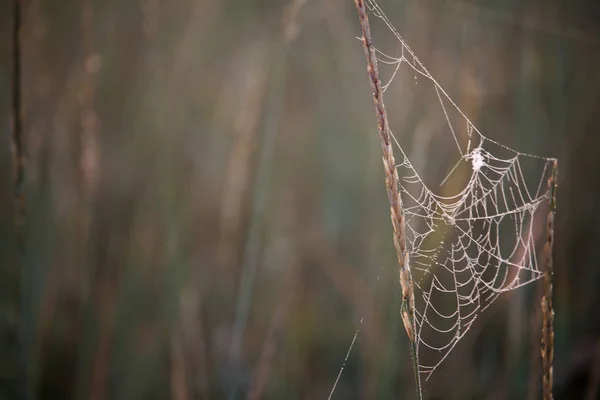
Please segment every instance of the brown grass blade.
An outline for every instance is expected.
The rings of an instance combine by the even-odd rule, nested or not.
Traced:
[[[542,317],[542,334],[541,349],[543,376],[542,377],[542,387],[544,400],[551,400],[553,397],[553,368],[554,346],[554,320],[553,297],[553,253],[552,255],[554,240],[554,223],[556,207],[556,200],[557,176],[558,172],[557,161],[555,160],[552,167],[552,172],[548,182],[550,198],[549,210],[547,220],[547,239],[544,250],[546,266],[544,273],[544,292],[541,299]]]
[[[402,290],[403,303],[402,310],[402,317],[407,334],[409,338],[416,386],[419,399],[422,399],[416,342],[414,312],[414,295],[412,278],[410,268],[410,258],[406,246],[405,221],[401,197],[399,191],[399,181],[387,115],[383,99],[383,92],[379,78],[376,55],[372,44],[369,21],[364,2],[360,0],[355,1],[362,32],[362,40],[366,58],[370,85],[373,93],[373,98],[378,124],[379,137],[382,150],[386,186],[390,207],[390,212],[393,229],[393,239],[400,268],[400,282]]]

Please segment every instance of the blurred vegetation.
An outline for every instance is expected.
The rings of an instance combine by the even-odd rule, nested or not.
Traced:
[[[361,317],[361,333],[339,382],[334,399],[412,398],[414,392],[406,339],[400,318],[400,294],[376,126],[353,2],[349,0],[160,1],[156,0],[23,0],[22,85],[26,157],[26,253],[20,258],[14,234],[10,144],[10,2],[0,2],[0,243],[1,327],[0,398],[75,399],[209,399],[228,398],[327,399]],[[596,2],[571,1],[381,0],[382,7],[429,70],[484,133],[522,151],[560,159],[555,259],[556,399],[584,398],[600,380],[600,260],[599,111],[600,103],[600,12]],[[539,304],[535,285],[499,299],[425,386],[427,398],[535,398],[539,328],[532,323]],[[400,84],[389,91],[388,112],[398,138],[423,165],[435,164],[436,127],[425,117],[426,99],[408,100]],[[393,48],[395,42],[383,35],[382,47]],[[27,380],[18,378],[25,363]]]

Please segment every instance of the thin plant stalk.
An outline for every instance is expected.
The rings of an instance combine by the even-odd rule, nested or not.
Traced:
[[[531,353],[529,365],[529,380],[527,398],[529,400],[533,400],[538,399],[539,381],[541,375],[540,360],[540,348],[538,345],[541,339],[539,328],[542,324],[542,310],[538,307],[533,307],[532,313],[532,317],[530,322],[532,335],[531,336]],[[535,294],[535,301],[542,298],[544,291],[544,282],[540,281]]]
[[[15,228],[17,233],[19,249],[22,250],[24,244],[22,238],[23,228],[25,216],[24,187],[25,178],[24,141],[23,135],[22,112],[21,77],[21,44],[20,40],[21,28],[21,2],[18,0],[14,0],[13,5],[12,53],[12,83],[11,87],[12,109],[11,108],[12,128],[11,146],[13,165],[13,183],[15,207]]]
[[[249,230],[242,257],[241,265],[241,274],[235,312],[233,329],[229,355],[229,364],[233,365],[239,359],[244,335],[247,326],[258,265],[259,254],[263,245],[264,215],[266,211],[270,188],[270,182],[276,141],[279,125],[288,65],[288,53],[299,32],[297,26],[298,14],[306,0],[292,0],[284,12],[282,23],[283,39],[279,42],[271,63],[268,98],[265,113],[265,125],[259,141],[259,147],[258,161]],[[229,387],[228,399],[236,399],[238,387],[236,383]]]
[[[547,239],[544,250],[546,267],[544,273],[544,292],[541,299],[542,317],[542,334],[541,347],[542,365],[543,371],[542,380],[543,400],[549,400],[553,399],[553,368],[554,346],[554,320],[553,297],[553,259],[554,229],[554,224],[556,208],[556,194],[558,169],[556,159],[553,162],[551,175],[548,182],[550,200],[547,221]]]
[[[12,173],[14,212],[14,227],[17,251],[17,265],[20,284],[19,302],[20,316],[18,329],[19,343],[19,361],[18,368],[20,380],[17,385],[22,388],[20,394],[25,398],[31,398],[30,354],[28,348],[31,333],[27,323],[30,310],[30,294],[27,285],[28,272],[26,268],[26,255],[25,224],[26,218],[25,195],[25,141],[23,130],[22,77],[22,66],[21,61],[22,5],[21,0],[13,0],[12,7],[11,56],[11,110],[12,128],[11,137]]]
[[[354,0],[357,10],[362,31],[362,40],[366,58],[370,85],[372,90],[375,109],[378,122],[379,137],[383,155],[383,161],[387,193],[390,205],[390,212],[393,229],[393,239],[400,268],[399,274],[403,300],[401,310],[402,318],[406,332],[409,338],[413,369],[418,399],[422,399],[422,394],[418,364],[418,358],[414,312],[414,297],[413,284],[409,261],[409,253],[406,246],[405,221],[403,206],[399,190],[399,179],[395,161],[391,134],[383,98],[383,92],[378,73],[377,60],[372,43],[369,22],[365,5],[363,0]]]

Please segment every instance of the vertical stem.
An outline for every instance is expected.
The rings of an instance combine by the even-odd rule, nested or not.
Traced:
[[[98,188],[100,175],[100,133],[101,125],[96,108],[95,100],[98,74],[100,70],[102,59],[95,42],[95,14],[97,1],[93,0],[83,0],[81,4],[80,24],[83,74],[79,95],[79,119],[81,131],[79,138],[79,186],[81,203],[79,229],[79,256],[83,266],[93,246],[97,246],[91,236],[95,217],[93,203]],[[91,306],[97,311],[96,329],[91,323],[92,319],[87,324],[86,341],[93,337],[91,333],[95,328],[97,335],[89,349],[90,354],[89,375],[82,373],[82,377],[89,378],[88,387],[90,399],[105,399],[108,388],[108,377],[113,337],[115,329],[115,315],[117,311],[116,288],[118,278],[112,269],[105,275],[98,275],[92,278],[96,268],[104,268],[95,260],[91,260],[92,270],[85,271],[85,278],[93,289]],[[88,318],[95,318],[93,313]]]
[[[283,98],[288,64],[288,53],[298,34],[297,22],[298,14],[306,0],[291,0],[284,12],[282,23],[283,40],[278,44],[277,52],[271,65],[269,75],[270,85],[265,114],[265,125],[259,146],[258,162],[251,215],[250,226],[242,257],[241,276],[235,310],[234,323],[230,348],[229,361],[231,366],[240,358],[241,346],[247,325],[258,264],[258,259],[262,245],[262,233],[264,229],[264,215],[267,205],[270,187],[270,181],[279,121],[283,104]],[[228,399],[233,400],[237,398],[238,385],[234,382],[229,389]]]
[[[378,122],[379,137],[383,155],[383,162],[386,179],[386,186],[390,207],[390,212],[393,228],[393,238],[400,268],[400,279],[403,301],[401,312],[406,332],[409,338],[413,369],[418,399],[422,399],[422,394],[418,364],[417,340],[416,336],[414,312],[414,297],[413,284],[409,261],[409,253],[406,247],[405,222],[402,200],[399,191],[399,179],[395,162],[388,120],[383,98],[383,92],[378,74],[377,59],[372,43],[368,17],[363,0],[354,0],[357,10],[361,26],[368,73]]]
[[[556,195],[558,167],[557,166],[557,160],[553,160],[552,171],[548,183],[550,200],[547,221],[547,239],[544,250],[546,266],[544,273],[544,291],[541,301],[541,306],[543,315],[541,349],[543,372],[543,400],[549,400],[553,399],[553,368],[554,346],[554,328],[553,324],[554,320],[553,297],[553,261],[554,223],[556,207]]]
[[[25,172],[25,159],[22,121],[23,113],[22,107],[21,66],[21,42],[20,38],[22,19],[21,0],[13,0],[12,18],[11,47],[12,68],[11,73],[11,115],[12,123],[11,142],[14,213],[14,224],[17,252],[17,264],[19,280],[19,300],[20,316],[19,327],[20,355],[18,368],[22,380],[19,384],[23,390],[22,395],[27,399],[31,397],[30,389],[29,358],[28,344],[30,335],[27,326],[27,316],[30,311],[29,304],[29,293],[26,289],[25,242],[25,198],[24,194]]]
[[[11,88],[12,110],[11,108],[12,128],[11,145],[13,174],[14,216],[14,223],[17,240],[18,250],[21,256],[24,252],[24,227],[25,217],[24,184],[24,143],[22,129],[21,67],[21,46],[20,42],[21,20],[21,5],[20,0],[14,0],[13,7],[12,53],[12,77]]]
[[[13,176],[15,208],[15,226],[20,239],[19,246],[23,245],[21,236],[24,220],[24,200],[23,195],[24,173],[24,159],[22,127],[21,72],[21,53],[20,42],[21,20],[21,5],[20,0],[14,0],[13,5],[12,55],[12,83],[11,88],[12,108],[11,112],[12,116],[12,133],[11,148],[13,160]]]
[[[529,378],[527,398],[529,400],[533,400],[538,398],[539,380],[541,374],[541,370],[539,362],[540,350],[538,346],[543,335],[537,335],[540,333],[539,328],[542,324],[542,309],[537,307],[533,307],[531,319],[530,323],[532,332],[530,340],[531,348],[531,353],[529,363]],[[536,282],[535,301],[542,298],[545,284],[543,281]]]

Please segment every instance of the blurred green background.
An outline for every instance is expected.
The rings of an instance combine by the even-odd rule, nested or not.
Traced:
[[[22,84],[25,148],[27,153],[25,255],[19,255],[14,234],[10,144],[10,1],[0,2],[0,246],[1,324],[0,399],[327,399],[357,327],[361,331],[338,384],[334,399],[371,399],[414,398],[414,387],[406,337],[399,313],[401,297],[375,119],[354,3],[349,0],[176,0],[171,2],[154,0],[22,0]],[[560,159],[555,252],[556,399],[597,398],[600,375],[600,184],[600,90],[600,8],[595,1],[380,0],[380,5],[432,74],[483,133],[521,151]],[[486,399],[539,398],[539,291],[535,284],[502,297],[481,318],[424,387],[427,399]],[[438,127],[426,113],[435,105],[426,98],[408,99],[402,84],[396,84],[386,98],[392,126],[400,142],[420,167],[434,165]],[[390,34],[373,22],[376,45],[399,50]]]

